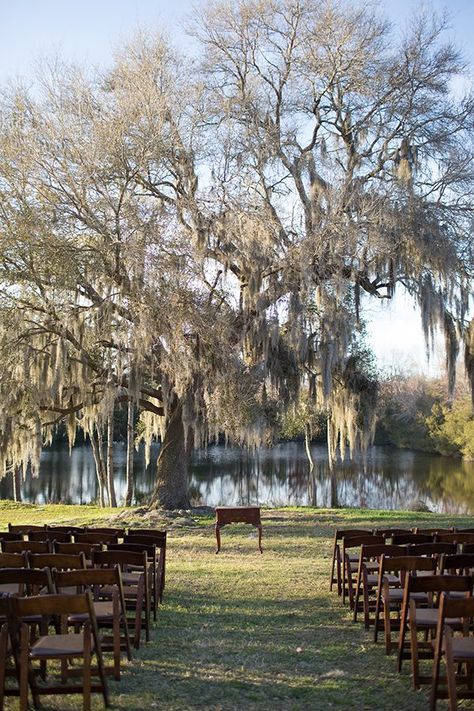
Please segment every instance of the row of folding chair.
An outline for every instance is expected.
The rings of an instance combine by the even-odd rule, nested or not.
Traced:
[[[147,557],[146,551],[132,551],[128,549],[122,549],[118,546],[113,550],[101,551],[96,549],[92,550],[90,556],[90,561],[87,561],[84,552],[72,553],[34,553],[30,551],[19,553],[0,553],[0,592],[7,593],[22,594],[22,588],[18,589],[16,579],[8,581],[8,575],[12,578],[17,570],[27,567],[34,569],[43,568],[62,570],[87,570],[106,567],[110,568],[118,566],[121,571],[121,575],[124,585],[126,608],[129,612],[128,623],[134,634],[134,647],[139,648],[142,630],[147,642],[150,637],[150,615],[152,599],[152,588],[150,572],[152,568]]]
[[[474,531],[470,529],[457,530],[436,528],[424,529],[417,527],[412,531],[396,528],[383,528],[371,530],[363,529],[336,529],[334,537],[330,581],[330,590],[334,589],[332,585],[337,584],[338,595],[342,595],[344,603],[348,593],[346,577],[347,569],[346,561],[348,549],[359,547],[364,538],[370,539],[374,543],[388,543],[396,545],[412,545],[426,543],[452,543],[458,546],[474,546]],[[354,573],[357,568],[358,553],[353,555],[349,552],[348,556]]]
[[[73,527],[32,527],[28,525],[15,525],[9,524],[9,532],[0,532],[0,547],[3,552],[19,552],[23,550],[28,550],[38,553],[50,552],[62,544],[61,552],[66,552],[66,546],[70,545],[72,550],[78,551],[77,543],[83,546],[82,550],[88,554],[93,546],[105,546],[110,549],[120,545],[125,545],[132,551],[145,551],[150,560],[152,569],[151,573],[153,602],[153,612],[155,620],[158,603],[162,601],[165,583],[167,531],[140,528],[128,530],[108,527],[84,530]]]
[[[435,710],[437,698],[450,698],[450,710],[457,708],[457,698],[474,698],[473,685],[474,637],[458,637],[455,632],[462,631],[465,636],[474,623],[473,579],[470,574],[474,569],[474,547],[468,532],[442,531],[434,528],[427,533],[410,533],[385,529],[383,533],[346,528],[343,536],[335,536],[335,548],[331,572],[331,588],[336,581],[343,599],[348,596],[356,619],[359,611],[363,610],[366,629],[374,625],[374,642],[378,639],[379,632],[383,630],[387,655],[392,651],[392,633],[398,632],[397,669],[401,671],[404,659],[411,659],[414,687],[418,688],[421,683],[431,683],[430,711]],[[434,660],[430,675],[420,674],[420,661],[424,659]],[[443,687],[440,683],[440,662],[443,657],[445,661],[447,683]],[[354,591],[352,587],[354,567],[358,573]],[[458,673],[465,662],[466,674]],[[427,539],[406,537],[425,535]],[[460,688],[460,681],[468,685]],[[455,662],[459,667],[456,675]]]

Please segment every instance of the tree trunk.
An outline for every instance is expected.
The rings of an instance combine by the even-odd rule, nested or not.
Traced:
[[[333,425],[331,418],[328,416],[327,423],[327,433],[328,455],[330,478],[330,497],[331,499],[330,504],[331,508],[338,508],[339,504],[338,503],[337,478],[336,472],[334,467],[335,455],[335,447]]]
[[[310,472],[312,472],[314,468],[314,462],[312,456],[310,445],[311,439],[311,428],[309,423],[305,423],[305,447],[307,456],[309,463],[310,468]]]
[[[14,466],[12,471],[13,489],[13,497],[15,502],[22,502],[21,487],[22,479],[21,472],[21,468],[18,466]]]
[[[100,435],[97,430],[91,430],[89,433],[95,464],[99,490],[99,503],[101,507],[105,507],[105,493],[107,489],[106,473],[102,451],[102,441]]]
[[[115,491],[113,457],[113,448],[114,426],[113,412],[108,416],[107,435],[107,486],[109,501],[109,505],[112,507],[117,507],[117,501]]]
[[[182,419],[182,406],[177,398],[169,413],[165,433],[157,461],[157,478],[154,492],[150,504],[155,507],[162,507],[166,509],[189,508],[188,490],[188,464],[192,447],[190,435],[185,446],[184,429]]]
[[[125,505],[131,508],[134,491],[134,476],[133,461],[134,439],[134,403],[131,397],[128,402],[127,425],[127,449],[126,472],[126,480],[127,484],[126,489]]]

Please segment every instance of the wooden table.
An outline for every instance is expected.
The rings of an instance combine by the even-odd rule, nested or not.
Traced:
[[[232,523],[247,523],[253,525],[258,528],[259,533],[258,544],[260,553],[263,553],[261,544],[262,534],[262,527],[260,513],[260,507],[248,506],[241,506],[237,507],[216,507],[216,518],[215,529],[217,544],[216,554],[219,553],[221,546],[220,529],[225,525]]]

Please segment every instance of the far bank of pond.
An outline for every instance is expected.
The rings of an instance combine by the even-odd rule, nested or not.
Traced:
[[[249,451],[231,447],[215,446],[194,453],[190,469],[190,487],[192,503],[211,506],[254,504],[275,506],[296,505],[336,506],[387,509],[427,508],[434,511],[449,513],[474,513],[474,462],[385,446],[370,447],[365,463],[361,458],[339,462],[331,473],[325,446],[312,445],[315,467],[311,475],[303,443],[281,443],[274,448]],[[91,448],[87,445],[75,446],[70,457],[67,445],[60,445],[43,451],[39,476],[35,478],[28,475],[22,487],[23,501],[34,503],[89,503],[97,499],[97,485]],[[145,468],[144,454],[142,449],[135,453],[136,504],[144,501],[153,489],[156,469],[153,464]],[[125,489],[125,446],[119,442],[115,446],[115,467],[117,495],[122,499]],[[7,476],[0,484],[0,498],[13,498],[11,477]],[[154,462],[158,451],[157,446],[154,451]]]

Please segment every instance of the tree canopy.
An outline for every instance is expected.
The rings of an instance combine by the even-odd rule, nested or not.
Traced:
[[[148,445],[153,437],[162,437],[155,502],[174,507],[186,503],[186,463],[191,448],[223,433],[242,443],[257,444],[278,427],[278,411],[297,401],[302,383],[330,414],[330,450],[368,445],[374,426],[376,386],[360,369],[353,348],[359,321],[370,299],[390,299],[400,284],[418,301],[427,343],[438,326],[444,331],[450,387],[461,342],[466,344],[466,368],[474,383],[473,327],[469,330],[469,300],[472,295],[473,96],[455,92],[454,81],[466,71],[460,52],[444,40],[445,22],[426,13],[400,37],[376,10],[334,0],[241,0],[235,3],[211,2],[196,13],[191,27],[197,50],[187,58],[159,34],[139,34],[117,52],[113,68],[101,74],[57,61],[44,64],[35,92],[20,88],[3,90],[0,109],[0,467],[38,465],[42,444],[59,421],[66,420],[71,444],[78,426],[100,441],[118,402],[129,402],[142,413],[140,430]]]

